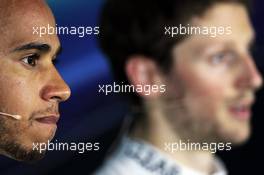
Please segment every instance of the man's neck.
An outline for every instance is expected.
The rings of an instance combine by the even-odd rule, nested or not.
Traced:
[[[164,119],[164,117],[159,115],[159,114],[156,110],[155,115],[153,112],[151,117],[150,115],[147,116],[142,116],[144,119],[138,122],[135,127],[130,134],[131,138],[141,139],[149,143],[157,148],[162,152],[166,154],[176,161],[176,162],[194,170],[208,174],[212,172],[214,168],[213,165],[213,156],[210,152],[201,150],[197,151],[196,150],[192,151],[188,150],[185,151],[179,150],[172,152],[174,153],[166,151],[165,147],[165,143],[178,143],[181,141],[181,137],[177,135],[177,134]]]

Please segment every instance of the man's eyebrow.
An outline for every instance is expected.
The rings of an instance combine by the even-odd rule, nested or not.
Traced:
[[[33,43],[29,43],[18,47],[13,50],[12,51],[12,52],[16,52],[29,50],[34,49],[38,50],[42,52],[49,52],[51,50],[51,46],[49,44],[43,43],[39,43],[31,42]]]

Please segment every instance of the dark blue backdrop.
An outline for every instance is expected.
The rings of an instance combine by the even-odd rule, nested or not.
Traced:
[[[96,36],[87,36],[83,38],[72,35],[60,35],[63,51],[59,58],[58,68],[63,77],[72,89],[72,95],[69,101],[62,105],[61,112],[62,116],[59,123],[56,139],[61,142],[91,142],[100,141],[101,147],[100,152],[89,152],[84,154],[80,154],[73,152],[49,152],[43,160],[33,165],[26,164],[17,162],[4,157],[0,157],[0,175],[20,175],[59,174],[70,174],[84,171],[88,174],[101,162],[105,153],[116,134],[127,108],[125,103],[119,98],[115,96],[107,96],[98,94],[98,84],[104,84],[113,80],[107,62],[97,46],[96,41]],[[225,161],[230,170],[231,174],[257,174],[252,172],[252,170],[256,171],[261,169],[261,165],[257,163],[256,159],[263,153],[261,139],[261,124],[263,121],[260,110],[263,104],[262,91],[258,94],[259,97],[254,109],[256,116],[253,120],[254,129],[252,138],[246,145],[227,154],[225,153],[220,155]],[[48,2],[53,11],[59,26],[91,26],[93,27],[97,25],[97,19],[103,0],[91,0],[87,1],[83,0],[67,0],[61,1],[49,0]],[[264,66],[262,47],[264,42],[264,27],[262,22],[264,2],[260,0],[256,0],[252,18],[257,32],[257,41],[259,48],[256,58],[257,63],[262,71]]]

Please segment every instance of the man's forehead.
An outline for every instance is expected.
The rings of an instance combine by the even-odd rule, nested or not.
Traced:
[[[0,0],[0,8],[2,8],[6,10],[18,8],[26,8],[39,7],[41,8],[47,6],[45,1],[43,0]]]
[[[45,2],[46,1],[38,0],[22,0],[24,1],[18,0],[0,0],[0,20],[1,28],[5,26],[5,25],[12,24],[12,22],[26,21],[26,19],[29,23],[30,21],[34,22],[38,22],[44,19],[51,20],[53,20],[49,22],[54,22],[54,18],[51,12],[51,11]]]
[[[34,35],[33,32],[34,27],[40,27],[49,25],[51,26],[55,25],[55,21],[52,13],[49,8],[44,1],[40,0],[22,0],[24,1],[18,0],[0,0],[0,31],[1,35],[0,48],[0,52],[7,52],[11,49],[19,46],[23,44],[26,44],[31,42],[46,43],[57,48],[59,44],[58,36],[54,35],[49,35],[41,37],[38,35]]]
[[[197,26],[201,28],[206,27],[210,33],[207,38],[207,35],[195,35],[189,38],[189,40],[196,39],[200,42],[202,39],[205,43],[207,39],[210,43],[213,40],[221,41],[225,43],[231,43],[239,41],[242,45],[243,44],[254,41],[255,35],[254,30],[252,26],[246,9],[243,5],[236,3],[221,3],[223,4],[218,4],[210,8],[205,15],[200,18],[194,17],[191,22],[196,28]],[[224,34],[219,32],[220,27],[222,31],[224,28]],[[215,34],[215,38],[210,36],[210,34]],[[230,33],[227,32],[228,27],[230,29]]]

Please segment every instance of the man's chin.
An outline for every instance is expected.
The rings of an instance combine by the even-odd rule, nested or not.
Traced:
[[[56,128],[55,128],[48,130],[42,130],[34,128],[34,129],[28,131],[27,134],[28,139],[33,140],[37,143],[37,142],[40,143],[46,143],[54,138],[54,137],[56,133]],[[39,134],[34,134],[37,132]],[[32,146],[32,142],[31,140],[31,144]]]
[[[233,139],[233,144],[236,145],[242,145],[246,143],[249,139],[250,138],[250,134],[246,134],[248,135],[238,136],[238,137]]]
[[[20,152],[16,152],[14,155],[14,153],[10,153],[10,152],[6,154],[6,156],[12,159],[23,162],[32,163],[36,162],[44,158],[45,156],[45,151],[41,153],[37,151],[33,150],[35,151],[31,150],[30,152],[25,151],[25,150],[21,152],[21,149]]]
[[[242,145],[246,143],[249,139],[251,134],[251,128],[249,127],[241,127],[241,128],[232,133],[229,134],[229,137],[227,137],[224,139],[228,142],[230,142],[235,146]]]
[[[1,151],[2,154],[8,157],[16,160],[25,162],[32,163],[36,161],[41,160],[45,155],[45,151],[34,150],[32,146],[26,147],[18,143],[12,142],[4,142],[6,143],[1,143],[0,147]]]

